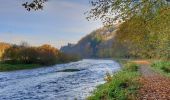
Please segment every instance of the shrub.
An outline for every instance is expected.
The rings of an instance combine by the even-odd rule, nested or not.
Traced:
[[[110,82],[112,81],[112,77],[110,73],[108,72],[107,71],[106,75],[105,79],[104,77],[105,81]]]

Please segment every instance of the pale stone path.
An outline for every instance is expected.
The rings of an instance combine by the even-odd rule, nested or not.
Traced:
[[[139,71],[140,69],[140,74],[141,72],[142,76],[147,77],[151,77],[156,75],[157,77],[158,74],[152,70],[150,69],[148,65],[141,65]]]

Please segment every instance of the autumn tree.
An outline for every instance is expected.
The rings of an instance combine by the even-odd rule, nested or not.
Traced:
[[[1,60],[3,55],[6,49],[7,50],[9,47],[10,49],[10,44],[0,42],[0,60]]]
[[[59,52],[60,54],[59,50],[49,45],[46,44],[41,46],[38,48],[38,60],[39,60],[41,64],[45,64],[50,65],[51,64],[55,64],[59,58],[58,59],[59,55]]]
[[[12,60],[13,62],[17,62],[19,59],[19,55],[18,57],[19,53],[19,49],[20,50],[19,46],[15,45],[12,45],[10,48],[6,49],[4,53],[3,52],[3,56],[2,56],[4,61],[8,60]]]

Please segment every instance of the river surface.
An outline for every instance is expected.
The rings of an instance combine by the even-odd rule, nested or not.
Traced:
[[[97,85],[103,84],[105,82],[104,80],[104,76],[105,76],[107,72],[112,73],[116,72],[116,71],[120,70],[120,68],[119,64],[114,61],[110,60],[101,60],[85,59],[80,61],[66,64],[60,64],[49,67],[34,69],[9,72],[0,72],[0,100],[73,100],[76,98],[79,100],[85,100],[86,97],[90,95]],[[73,72],[63,72],[61,71],[66,69],[79,69],[79,72],[78,70]]]

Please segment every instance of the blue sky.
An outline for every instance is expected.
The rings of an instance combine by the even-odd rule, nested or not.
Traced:
[[[16,43],[17,44],[21,43],[21,41],[25,41],[29,43],[31,45],[36,45],[34,46],[45,44],[50,44],[54,46],[59,48],[64,45],[68,43],[75,43],[84,36],[88,34],[92,31],[102,26],[101,22],[97,21],[87,21],[85,17],[87,17],[83,14],[90,9],[89,2],[88,0],[51,0],[47,3],[45,5],[44,10],[40,11],[36,11],[28,12],[20,5],[26,1],[32,1],[30,0],[0,0],[0,42]]]

